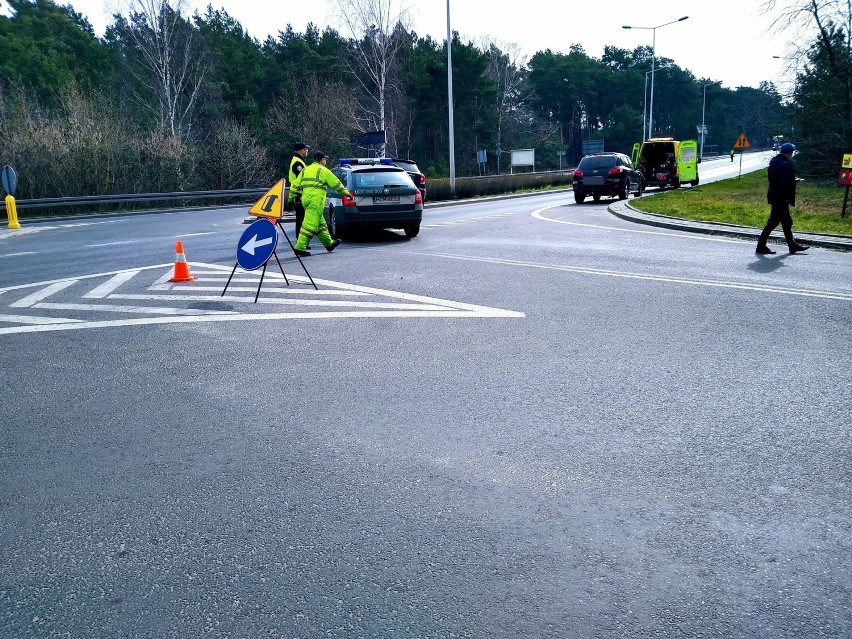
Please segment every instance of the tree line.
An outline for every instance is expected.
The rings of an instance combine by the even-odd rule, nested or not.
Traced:
[[[304,141],[333,158],[377,153],[412,158],[429,177],[446,177],[449,172],[447,46],[407,27],[403,12],[387,20],[393,0],[354,0],[364,20],[349,22],[347,34],[309,24],[303,34],[289,27],[260,43],[231,16],[209,5],[204,13],[186,14],[184,0],[132,0],[128,15],[115,15],[103,37],[97,37],[86,17],[50,0],[7,0],[12,15],[0,17],[0,164],[11,164],[19,174],[19,198],[264,187],[285,175],[294,142]],[[596,59],[575,43],[566,54],[545,50],[523,59],[514,45],[463,42],[455,32],[452,39],[454,144],[457,176],[508,173],[510,149],[536,149],[536,171],[573,166],[583,154],[585,140],[604,139],[605,150],[629,153],[646,128],[651,47],[641,46],[631,50],[610,46]],[[739,134],[744,132],[755,148],[768,148],[776,136],[808,135],[798,148],[821,143],[820,154],[809,154],[812,172],[830,173],[838,148],[850,145],[850,120],[835,128],[830,106],[848,115],[852,106],[849,79],[849,35],[840,22],[828,20],[803,56],[794,94],[782,97],[773,83],[728,89],[679,67],[673,59],[656,58],[653,135],[695,139],[702,119],[708,128],[704,147],[726,153]],[[380,150],[364,143],[364,133],[385,130],[386,143]],[[479,149],[487,151],[487,165],[477,163]]]

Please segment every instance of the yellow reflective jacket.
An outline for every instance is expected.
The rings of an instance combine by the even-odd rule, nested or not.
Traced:
[[[288,181],[291,186],[293,184],[297,176],[306,168],[306,164],[303,158],[298,155],[294,155],[289,166]]]
[[[333,172],[317,161],[300,172],[292,184],[288,198],[291,202],[298,195],[304,196],[312,191],[317,192],[321,192],[324,196],[327,188],[333,189],[342,195],[348,196],[350,193]]]

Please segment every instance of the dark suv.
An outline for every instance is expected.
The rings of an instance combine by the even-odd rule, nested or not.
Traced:
[[[426,197],[426,176],[420,171],[415,161],[408,159],[403,159],[391,158],[392,162],[396,165],[404,169],[409,175],[416,186],[417,186],[421,193],[422,198],[425,203]]]
[[[332,189],[328,189],[324,213],[329,231],[333,237],[338,238],[350,230],[370,228],[402,229],[408,238],[418,236],[423,215],[423,197],[407,171],[398,166],[389,158],[345,158],[339,160],[332,170],[350,192],[350,196],[342,196]]]
[[[620,153],[602,153],[584,156],[573,173],[573,180],[572,185],[575,202],[582,203],[587,196],[591,195],[596,203],[603,196],[627,199],[630,191],[635,188],[635,196],[639,197],[644,189],[644,183],[642,173],[634,167],[629,157]]]

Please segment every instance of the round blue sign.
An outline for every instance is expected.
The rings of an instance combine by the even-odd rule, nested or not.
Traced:
[[[9,165],[5,165],[0,172],[0,182],[4,191],[8,194],[14,196],[17,186],[17,176],[13,168]]]
[[[271,256],[277,245],[278,237],[276,224],[265,218],[260,218],[249,226],[243,233],[239,241],[237,249],[237,262],[244,270],[254,270],[264,265]]]

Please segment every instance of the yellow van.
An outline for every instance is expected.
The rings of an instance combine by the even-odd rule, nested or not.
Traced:
[[[635,143],[633,147],[632,158],[634,164],[643,174],[645,187],[656,186],[661,189],[672,188],[679,188],[684,182],[695,186],[699,184],[698,166],[699,161],[697,140],[689,140],[679,141],[669,137],[663,138],[651,138],[643,143]]]

